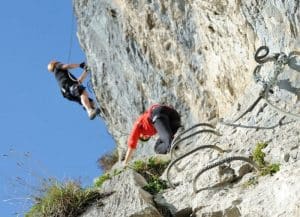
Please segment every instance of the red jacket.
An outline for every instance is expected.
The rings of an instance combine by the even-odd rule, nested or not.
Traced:
[[[156,134],[157,132],[153,125],[151,121],[151,111],[156,107],[160,105],[156,104],[154,105],[153,105],[144,113],[136,120],[134,124],[130,135],[128,139],[128,147],[135,149],[137,146],[138,141],[141,134],[148,136],[152,136]]]

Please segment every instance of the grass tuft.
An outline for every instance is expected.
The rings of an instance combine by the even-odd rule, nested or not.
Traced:
[[[264,176],[267,175],[272,175],[280,170],[280,164],[276,163],[275,164],[271,164],[265,161],[265,159],[264,159],[266,155],[263,151],[264,148],[269,144],[265,143],[258,143],[255,148],[252,154],[253,158],[253,160],[257,163],[260,168],[260,175]]]
[[[264,157],[265,159],[265,153],[261,150],[265,148],[266,148],[268,144],[266,143],[257,143],[257,144],[252,154],[253,158],[253,159],[258,165],[258,166],[262,167],[265,166],[265,162]]]
[[[122,170],[118,170],[116,169],[111,172],[113,173],[106,173],[100,176],[94,180],[94,187],[98,187],[101,188],[104,182],[112,178],[113,177],[118,175],[124,171]]]
[[[159,177],[155,176],[154,176],[149,180],[147,185],[142,188],[147,191],[153,195],[156,194],[165,189],[167,189],[168,185],[167,187],[167,182],[165,180],[161,180]]]
[[[35,203],[27,214],[25,214],[25,217],[70,217],[77,216],[83,213],[88,207],[98,201],[98,205],[101,205],[101,199],[109,195],[107,194],[102,194],[96,190],[92,189],[83,189],[78,183],[71,181],[64,183],[60,183],[53,181],[45,186],[43,191],[44,193],[40,196],[35,197]]]
[[[111,179],[111,175],[108,173],[106,173],[100,176],[94,180],[94,186],[97,187],[101,188],[101,187],[105,181]]]
[[[132,168],[137,172],[141,174],[145,178],[148,183],[143,189],[147,191],[152,194],[155,194],[168,187],[166,181],[160,179],[159,177],[164,171],[168,165],[170,161],[165,161],[158,158],[150,157],[147,162],[140,160],[138,160],[133,163]]]

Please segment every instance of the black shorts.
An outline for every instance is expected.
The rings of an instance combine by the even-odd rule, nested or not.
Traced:
[[[69,91],[72,96],[75,97],[79,97],[79,99],[85,89],[85,87],[83,85],[77,84],[76,83],[74,84],[69,87]]]
[[[168,153],[171,147],[171,143],[174,137],[174,135],[177,131],[178,129],[181,125],[180,117],[179,113],[175,110],[167,106],[159,106],[155,108],[154,108],[151,113],[151,119],[153,124],[159,135],[159,137],[155,145],[154,149],[156,153],[160,154],[164,154]]]
[[[82,105],[81,100],[81,96],[85,89],[86,88],[82,85],[78,84],[74,84],[70,86],[67,89],[66,93],[63,93],[63,96],[69,100],[72,101],[79,103],[81,105]],[[93,101],[90,97],[89,100],[90,102],[94,102]]]
[[[173,134],[175,134],[177,131],[180,126],[181,128],[181,119],[179,113],[174,109],[170,107],[166,106],[159,106],[155,108],[154,108],[152,112],[151,113],[151,118],[152,122],[155,122],[155,119],[161,117],[167,116],[169,120],[171,129]]]

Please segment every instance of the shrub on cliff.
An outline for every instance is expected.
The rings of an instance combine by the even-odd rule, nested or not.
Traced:
[[[81,214],[93,203],[98,202],[101,206],[101,199],[110,195],[108,194],[102,194],[97,191],[93,189],[85,189],[81,188],[79,184],[75,182],[71,181],[64,183],[60,183],[52,181],[42,190],[43,194],[35,197],[35,203],[28,213],[24,217],[70,217],[77,216]]]
[[[260,173],[262,176],[269,175],[267,174],[272,175],[280,170],[280,164],[276,163],[275,164],[271,164],[265,161],[265,159],[264,159],[266,155],[263,151],[263,149],[267,147],[268,144],[266,143],[257,143],[257,144],[253,152],[252,151],[253,160],[257,163],[260,168]]]
[[[118,154],[117,150],[112,151],[114,152],[108,153],[107,153],[102,156],[97,160],[98,166],[100,168],[105,172],[106,172],[111,169],[114,164],[118,161]]]
[[[165,161],[158,158],[154,158],[152,157],[147,160],[149,161],[144,161],[138,160],[134,162],[132,168],[137,172],[144,176],[148,184],[142,188],[152,194],[156,194],[162,190],[167,188],[167,184],[165,180],[162,180],[159,178],[168,165],[170,161]]]

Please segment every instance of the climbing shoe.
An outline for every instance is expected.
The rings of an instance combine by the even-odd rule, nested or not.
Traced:
[[[100,111],[97,107],[96,109],[89,110],[88,113],[89,119],[92,120],[100,113]]]

